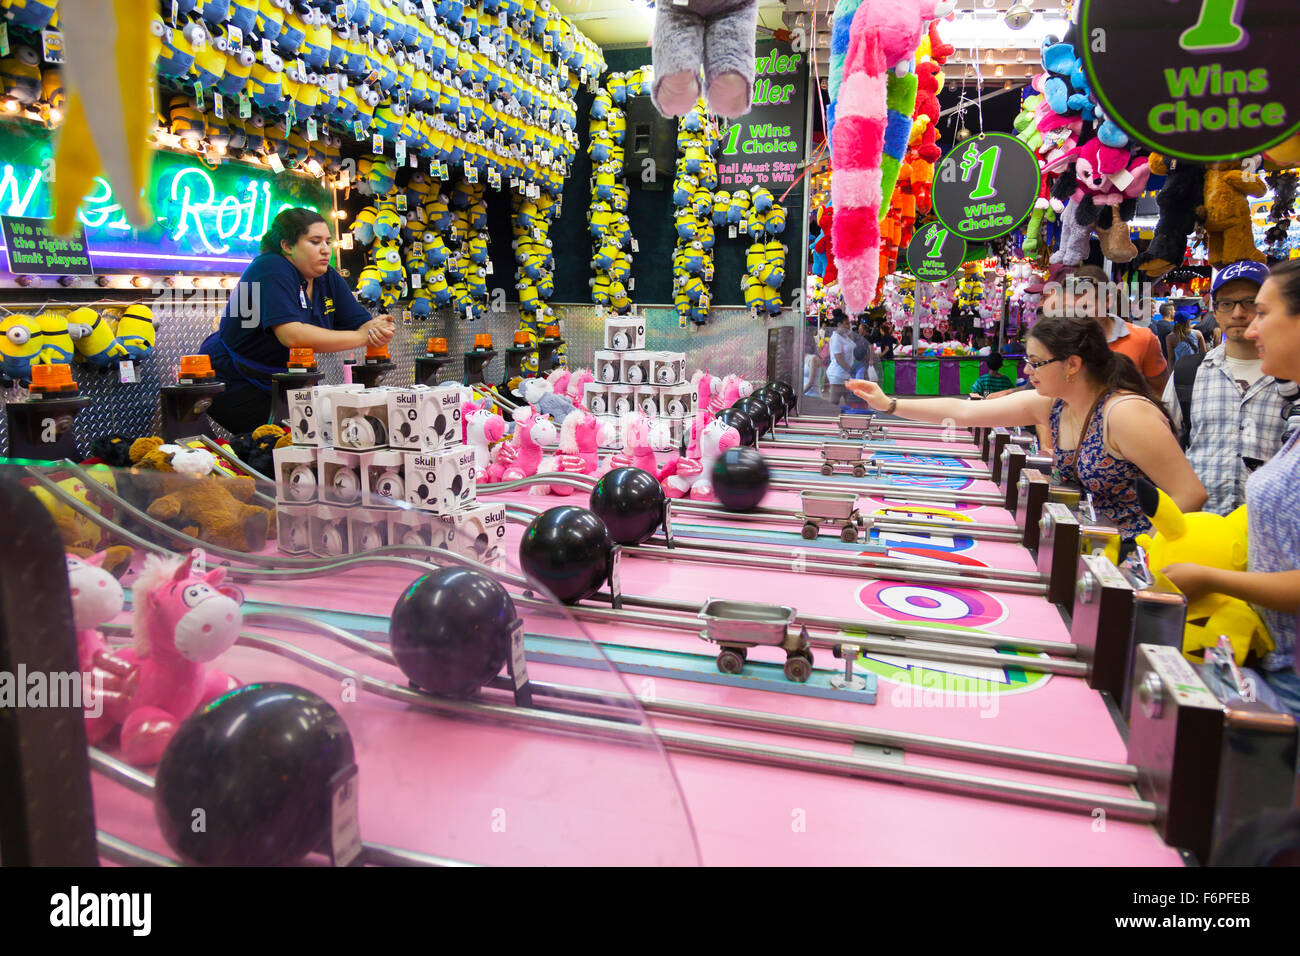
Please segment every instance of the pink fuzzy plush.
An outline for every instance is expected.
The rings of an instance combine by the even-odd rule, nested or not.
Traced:
[[[543,455],[542,445],[556,440],[557,432],[550,419],[540,415],[532,407],[522,406],[514,411],[515,429],[512,441],[499,447],[482,480],[486,483],[517,480],[537,474]]]

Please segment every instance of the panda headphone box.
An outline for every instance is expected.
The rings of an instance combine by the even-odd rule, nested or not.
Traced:
[[[328,447],[334,444],[334,430],[333,402],[338,395],[364,392],[364,386],[357,384],[342,384],[338,385],[318,385],[310,388],[293,389],[288,392],[288,409],[291,441],[297,445]]]
[[[387,394],[385,390],[373,389],[354,393],[344,393],[333,396],[333,444],[335,448],[355,452],[362,452],[389,447],[389,420]]]
[[[415,507],[437,514],[449,514],[467,506],[476,500],[475,450],[471,447],[459,445],[432,452],[404,452],[404,477],[407,502]]]
[[[605,334],[604,345],[605,349],[617,351],[640,350],[645,349],[645,320],[638,316],[609,316],[604,321],[604,330]]]
[[[273,467],[277,502],[302,504],[316,501],[318,493],[318,449],[310,446],[292,445],[273,449]]]
[[[423,386],[388,389],[387,396],[390,447],[409,450],[433,451],[462,444],[461,406],[463,398],[461,386],[452,384],[433,387]]]

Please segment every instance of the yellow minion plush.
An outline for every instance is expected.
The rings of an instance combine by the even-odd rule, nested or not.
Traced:
[[[36,317],[42,332],[42,347],[35,364],[55,365],[71,363],[74,351],[74,346],[70,334],[67,313],[61,310],[55,309],[42,311]]]
[[[125,309],[114,331],[118,340],[132,359],[140,359],[151,352],[155,343],[156,332],[152,310],[147,306],[138,303],[130,306]]]
[[[43,334],[41,326],[34,317],[24,314],[11,314],[0,319],[0,370],[5,377],[16,380],[31,380],[31,365],[35,362],[43,347]]]
[[[76,352],[90,365],[101,368],[130,357],[126,349],[118,340],[104,318],[88,307],[79,307],[67,316],[67,324]]]

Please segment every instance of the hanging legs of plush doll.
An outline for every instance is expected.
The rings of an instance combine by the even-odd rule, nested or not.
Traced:
[[[694,107],[700,95],[700,69],[703,65],[709,109],[720,116],[734,119],[750,109],[755,67],[755,47],[758,1],[751,0],[657,0],[653,40],[654,102],[661,114],[667,117],[685,115]]]

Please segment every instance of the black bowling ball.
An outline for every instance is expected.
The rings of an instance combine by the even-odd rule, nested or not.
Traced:
[[[621,467],[610,471],[597,482],[591,493],[590,510],[603,521],[614,541],[624,545],[638,545],[651,538],[662,522],[665,497],[662,487],[655,476],[644,470],[632,467]]]
[[[182,723],[164,751],[157,772],[154,793],[155,815],[166,844],[189,864],[223,866],[278,866],[295,864],[330,837],[335,775],[355,765],[353,744],[343,719],[327,701],[310,691],[289,684],[270,683],[242,686],[206,706]]]
[[[565,505],[550,509],[533,520],[525,531],[520,546],[520,565],[525,572],[565,603],[575,603],[595,593],[606,581],[610,572],[614,540],[604,522],[592,511],[576,506]]]
[[[394,606],[390,622],[390,644],[396,662],[406,676],[419,687],[433,694],[458,697],[471,696],[500,672],[511,649],[511,634],[518,616],[512,600],[502,585],[489,575],[469,568],[447,567],[421,577],[403,592]]]
[[[759,452],[751,448],[739,447],[727,450],[714,464],[711,477],[715,496],[727,510],[741,512],[751,511],[760,504],[768,488],[770,475],[767,463]]]
[[[744,412],[734,407],[721,410],[716,416],[717,420],[736,429],[739,434],[741,445],[748,446],[756,446],[756,430],[752,419]]]
[[[773,382],[772,387],[783,396],[788,411],[794,411],[797,401],[797,395],[794,389],[789,383],[783,382]]]
[[[752,395],[736,403],[734,407],[747,414],[753,422],[757,435],[761,437],[769,431],[774,415],[774,411],[767,401],[758,395]]]

